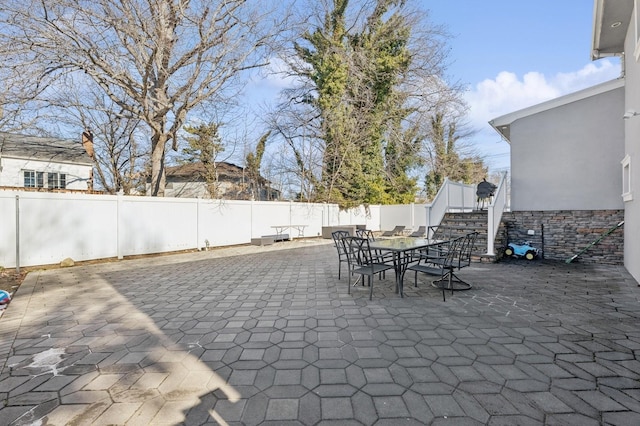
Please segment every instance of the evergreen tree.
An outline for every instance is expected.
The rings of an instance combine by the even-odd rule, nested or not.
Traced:
[[[211,198],[218,198],[219,194],[219,186],[216,161],[218,154],[224,151],[224,146],[219,135],[220,123],[209,123],[196,126],[185,126],[184,129],[189,135],[184,138],[189,145],[183,149],[184,161],[190,163],[199,163],[202,165],[201,176],[205,183],[208,193]]]
[[[251,152],[247,154],[245,159],[246,163],[246,174],[249,184],[251,196],[255,199],[260,199],[260,193],[264,188],[261,182],[260,168],[266,145],[267,140],[271,132],[268,132],[259,139],[255,153]]]
[[[314,104],[318,111],[324,148],[321,177],[316,189],[317,200],[336,202],[345,208],[362,204],[395,202],[400,199],[413,198],[416,183],[406,176],[407,169],[415,162],[415,151],[406,149],[402,122],[410,112],[402,106],[407,97],[398,88],[411,62],[411,53],[407,47],[411,31],[401,12],[402,1],[378,0],[368,15],[361,30],[348,32],[346,28],[347,0],[333,0],[333,10],[326,13],[322,26],[303,35],[304,45],[296,44],[296,51],[300,59],[309,65],[308,77],[317,94]]]

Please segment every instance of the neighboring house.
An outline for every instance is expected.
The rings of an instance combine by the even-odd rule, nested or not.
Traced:
[[[30,136],[0,132],[0,188],[41,190],[42,191],[58,191],[71,190],[88,191],[93,189],[93,162],[90,156],[93,152],[91,133],[84,133],[82,142],[65,139]]]
[[[511,215],[506,218],[512,225],[507,227],[517,238],[525,235],[545,246],[547,257],[560,259],[578,251],[607,230],[624,220],[624,226],[588,251],[581,260],[612,263],[619,257],[634,278],[640,282],[640,196],[640,66],[640,0],[594,0],[592,60],[610,56],[622,56],[622,76],[618,79],[496,118],[489,123],[511,144]]]
[[[260,201],[271,200],[277,200],[280,196],[280,192],[270,187],[268,181],[261,176],[257,184],[249,181],[243,168],[227,162],[217,162],[215,170],[217,175],[217,182],[213,183],[217,198],[244,200],[253,199]],[[206,177],[207,173],[203,164],[198,162],[166,167],[166,178],[165,197],[194,198],[210,198],[210,192],[208,191]]]

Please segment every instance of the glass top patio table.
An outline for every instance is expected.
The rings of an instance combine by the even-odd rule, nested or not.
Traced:
[[[443,240],[409,237],[403,237],[399,238],[379,239],[370,242],[370,248],[378,250],[401,251],[407,251],[425,248],[432,245],[442,243]]]
[[[375,240],[370,242],[370,249],[378,251],[386,251],[394,254],[393,258],[396,283],[396,291],[403,298],[403,279],[407,268],[412,258],[411,252],[443,243],[443,240],[409,237],[395,238]]]

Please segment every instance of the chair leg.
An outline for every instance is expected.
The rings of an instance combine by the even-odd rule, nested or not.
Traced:
[[[453,280],[452,282],[453,276],[453,269],[452,267],[449,271],[449,287],[451,291],[452,296],[454,291],[453,286]]]
[[[370,287],[370,295],[369,299],[372,300],[373,290],[373,283],[372,276],[368,276],[368,283]]]
[[[446,273],[442,275],[440,280],[437,281],[442,290],[443,297],[443,301],[446,301],[446,293],[447,285],[444,283],[446,282],[451,290],[451,291],[453,295],[452,278],[452,270],[448,269]]]
[[[472,288],[472,285],[459,278],[452,270],[451,273],[453,276],[453,283],[455,283],[459,284],[458,288],[455,289],[457,290],[468,290]]]
[[[446,292],[445,294],[446,289],[444,283],[445,276],[442,276],[440,280],[440,284],[442,288],[443,301],[446,302]]]
[[[342,262],[343,261],[339,260],[339,276],[338,274],[339,281],[341,278],[341,266]]]

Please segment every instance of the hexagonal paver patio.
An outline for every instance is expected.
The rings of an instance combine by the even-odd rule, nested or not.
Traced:
[[[306,425],[491,424],[640,425],[640,287],[622,267],[521,261],[474,265],[460,272],[475,288],[446,298],[422,277],[418,289],[407,283],[404,299],[395,294],[392,276],[375,281],[373,301],[368,301],[368,290],[358,284],[348,296],[346,279],[337,279],[337,255],[329,241],[312,239],[259,247],[242,247],[31,272],[0,321],[0,424],[23,425],[42,424],[219,425]]]

